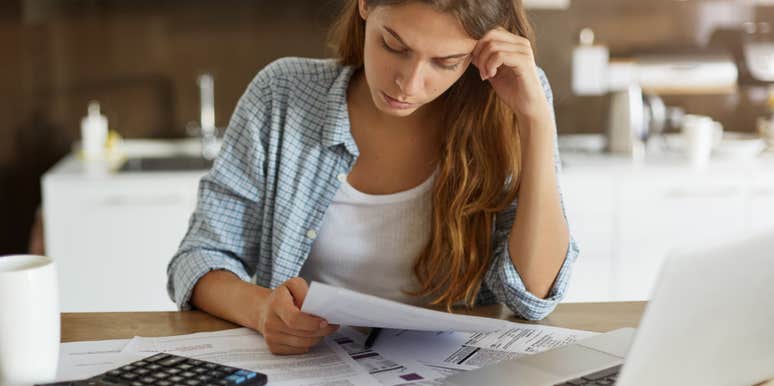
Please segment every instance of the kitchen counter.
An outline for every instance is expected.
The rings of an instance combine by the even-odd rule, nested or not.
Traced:
[[[101,179],[107,178],[116,179],[125,179],[150,178],[156,180],[160,180],[177,177],[187,179],[193,176],[202,176],[207,170],[154,171],[150,172],[117,172],[127,158],[146,157],[166,157],[183,156],[198,157],[200,153],[200,139],[193,138],[191,139],[169,140],[152,140],[140,139],[124,140],[110,159],[90,161],[85,161],[77,154],[79,148],[77,144],[73,147],[73,152],[62,159],[44,175],[43,179],[76,178]]]

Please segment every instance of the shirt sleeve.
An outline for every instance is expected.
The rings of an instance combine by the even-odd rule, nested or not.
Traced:
[[[506,304],[513,312],[528,320],[540,320],[549,315],[564,296],[569,280],[573,265],[579,253],[579,248],[571,234],[564,261],[559,271],[547,298],[543,299],[536,297],[527,290],[518,272],[512,262],[509,250],[509,237],[517,212],[517,199],[509,207],[496,215],[495,228],[493,239],[493,260],[484,278],[484,287],[479,301],[484,302],[491,300]],[[543,71],[538,69],[540,79],[549,103],[553,108],[553,99],[550,85]],[[555,168],[558,179],[561,169],[558,149],[558,145],[555,139],[554,148],[554,154]],[[567,221],[561,189],[559,193],[562,212]]]
[[[200,180],[197,206],[190,219],[187,232],[167,268],[167,290],[170,297],[182,311],[191,309],[190,299],[196,282],[209,271],[222,269],[232,272],[244,281],[250,281],[254,273],[257,261],[264,192],[259,188],[264,180],[265,141],[261,137],[265,125],[269,125],[272,105],[269,83],[263,70],[252,81],[238,103],[224,135],[223,144],[210,172]]]

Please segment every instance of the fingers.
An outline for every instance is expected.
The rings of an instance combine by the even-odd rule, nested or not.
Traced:
[[[279,332],[280,333],[274,333],[264,337],[269,347],[276,346],[288,346],[296,348],[307,349],[319,343],[323,337],[302,337]]]
[[[302,330],[293,328],[285,324],[282,320],[277,317],[277,318],[267,321],[268,326],[267,327],[268,332],[279,332],[296,336],[312,338],[317,337],[324,337],[338,330],[339,326],[337,325],[331,325],[312,331]]]
[[[275,289],[282,292],[277,294],[276,304],[274,309],[276,314],[282,321],[285,325],[294,330],[300,330],[309,332],[313,332],[328,326],[327,321],[318,317],[301,312],[299,308],[294,304],[292,296],[288,288],[283,285]]]
[[[277,355],[295,355],[307,353],[309,350],[309,348],[300,348],[282,344],[280,343],[276,343],[274,344],[268,344],[271,353]]]
[[[285,355],[306,353],[312,347],[319,343],[325,337],[338,329],[338,325],[330,325],[315,331],[306,331],[294,329],[288,326],[275,314],[268,319],[265,324],[262,332],[271,352],[275,354]]]
[[[529,58],[528,54],[523,52],[514,52],[496,51],[491,53],[490,53],[488,57],[482,59],[483,64],[479,68],[482,75],[482,79],[490,79],[496,76],[499,68],[504,65],[508,67],[519,68],[526,63]]]
[[[298,277],[294,277],[284,282],[282,285],[288,288],[294,300],[294,304],[300,309],[307,293],[308,293],[309,287],[306,281],[302,278]]]
[[[488,79],[494,77],[497,73],[499,67],[503,65],[511,67],[517,67],[529,60],[534,61],[532,58],[532,48],[528,39],[514,34],[502,28],[498,28],[490,31],[479,40],[473,52],[473,58],[472,62],[479,70],[482,80]]]
[[[493,42],[502,42],[520,46],[531,49],[531,44],[529,40],[523,37],[514,34],[500,27],[496,29],[491,30],[484,35],[478,42],[472,53],[474,57],[478,56],[483,49],[487,47],[487,45]]]

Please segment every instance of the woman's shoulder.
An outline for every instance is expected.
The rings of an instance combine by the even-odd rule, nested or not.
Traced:
[[[337,59],[323,59],[292,57],[285,57],[273,61],[260,70],[253,81],[255,82],[272,85],[290,86],[295,85],[303,85],[308,86],[315,83],[324,85],[333,83],[344,69],[344,68]]]

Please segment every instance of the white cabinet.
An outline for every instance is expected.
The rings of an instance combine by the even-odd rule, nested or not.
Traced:
[[[569,285],[565,302],[647,300],[663,262],[676,249],[690,249],[721,243],[747,234],[768,231],[774,235],[774,156],[746,163],[713,162],[705,170],[696,170],[679,161],[659,161],[636,165],[625,159],[607,156],[588,156],[569,153],[562,156],[568,165],[560,178],[571,229],[580,247],[580,254]]]
[[[748,199],[745,212],[746,221],[749,232],[759,232],[770,231],[774,233],[774,170],[767,173],[763,172],[755,173],[752,177],[748,190]]]
[[[613,294],[613,267],[611,263],[614,253],[612,241],[616,238],[616,183],[605,174],[591,171],[579,171],[564,174],[560,181],[569,224],[572,234],[579,246],[580,252],[573,269],[565,300],[567,302],[585,302],[611,298]]]
[[[667,255],[675,248],[706,243],[731,237],[744,231],[744,206],[743,181],[731,176],[712,176],[688,172],[682,173],[671,173],[662,169],[661,173],[644,172],[629,176],[622,181],[620,201],[620,223],[618,247],[615,254],[614,271],[616,280],[613,300],[643,300],[648,298],[660,267]]]
[[[166,290],[166,267],[186,232],[190,216],[196,205],[198,181],[205,172],[103,173],[90,173],[83,163],[69,155],[44,175],[42,183],[45,230],[46,252],[58,264],[61,311],[66,312],[102,312],[175,310],[176,306],[168,297]]]

